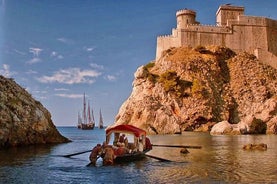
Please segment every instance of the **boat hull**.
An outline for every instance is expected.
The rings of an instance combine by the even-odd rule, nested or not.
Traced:
[[[150,150],[148,150],[143,152],[138,152],[130,154],[126,154],[117,156],[116,157],[114,160],[114,163],[122,163],[136,161],[144,159],[146,157],[146,153]]]
[[[90,130],[94,129],[94,124],[81,124],[80,129],[85,130]]]

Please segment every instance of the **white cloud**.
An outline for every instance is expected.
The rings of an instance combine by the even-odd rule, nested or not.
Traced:
[[[41,94],[47,94],[48,92],[49,91],[41,90],[43,91],[39,90],[36,90],[32,91],[32,93]]]
[[[68,91],[70,89],[62,88],[56,88],[53,90],[58,91]]]
[[[90,66],[93,68],[102,70],[103,68],[104,70],[104,66],[103,65],[99,65],[95,63],[90,63]]]
[[[109,81],[115,81],[117,78],[115,76],[111,75],[108,75],[104,78],[107,79]]]
[[[67,98],[75,98],[73,99],[78,98],[83,98],[83,95],[81,94],[67,94],[62,93],[58,94],[55,94],[55,96],[57,96]]]
[[[18,54],[22,55],[26,55],[26,53],[18,50],[16,49],[13,50]]]
[[[88,48],[86,49],[89,53],[90,52],[94,50],[94,48]]]
[[[52,51],[50,55],[50,57],[57,59],[63,59],[64,58],[63,55],[62,55],[55,51]]]
[[[84,50],[88,52],[91,52],[96,48],[92,47],[84,47]]]
[[[39,73],[33,70],[30,70],[25,73],[27,74],[36,74]]]
[[[86,83],[91,84],[95,82],[95,78],[96,78],[101,75],[101,73],[95,70],[82,70],[79,68],[70,68],[66,69],[63,69],[56,72],[51,76],[43,76],[37,79],[39,82],[44,83],[55,83],[53,82],[68,84],[73,84]]]
[[[62,37],[61,38],[57,38],[58,41],[66,44],[71,44],[74,42],[72,40]]]
[[[34,98],[38,100],[44,100],[48,99],[48,91],[44,90],[40,90],[36,88],[34,89],[33,87],[33,89],[29,87],[27,87],[26,90],[30,93],[31,93]]]
[[[35,57],[35,58],[30,59],[32,60],[27,61],[27,64],[33,64],[43,61],[39,58]]]
[[[2,68],[4,69],[0,69],[0,74],[3,75],[3,76],[8,78],[9,77],[10,77],[15,74],[15,72],[11,72],[10,70],[10,66],[6,64],[3,64]]]
[[[58,53],[56,51],[52,51],[50,55],[52,57],[54,57],[58,55]]]
[[[40,52],[44,49],[38,48],[29,48],[29,52],[33,53],[34,58],[35,57],[39,57]]]

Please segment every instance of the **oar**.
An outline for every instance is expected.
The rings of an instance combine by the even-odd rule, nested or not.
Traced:
[[[69,157],[82,154],[84,153],[91,152],[91,150],[86,150],[88,151],[84,151],[76,153],[65,155],[61,155],[64,157]]]
[[[163,147],[167,147],[182,148],[189,148],[196,149],[200,149],[203,147],[199,146],[192,146],[178,145],[162,145],[152,144],[152,146]]]
[[[85,166],[88,166],[86,167],[93,166],[97,166],[91,162]],[[96,161],[102,156],[98,155],[96,159]]]
[[[145,154],[146,156],[152,158],[156,159],[160,161],[167,162],[173,162],[170,160],[159,157],[147,154]]]

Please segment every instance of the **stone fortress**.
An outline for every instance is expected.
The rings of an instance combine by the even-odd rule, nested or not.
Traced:
[[[259,60],[259,61],[272,66],[272,67],[277,68],[277,20],[270,19],[265,17],[249,16],[244,15],[244,7],[227,4],[220,6],[216,13],[216,25],[202,25],[196,21],[196,12],[192,10],[184,9],[176,12],[177,28],[174,28],[171,35],[161,36],[157,37],[156,60],[158,60],[161,56],[163,51],[173,47],[179,47],[183,46],[188,47],[192,47],[212,45],[225,46],[237,52],[247,51],[248,52],[255,55]]]

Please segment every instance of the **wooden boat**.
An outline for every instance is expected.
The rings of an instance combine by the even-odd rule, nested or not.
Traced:
[[[146,136],[146,132],[143,130],[131,125],[117,125],[119,126],[108,127],[106,130],[106,139],[100,149],[100,144],[93,149],[90,156],[91,165],[95,165],[96,161],[101,156],[103,160],[103,165],[110,165],[116,163],[128,162],[138,160],[145,158],[147,152],[152,149],[152,145],[150,141]],[[125,135],[125,139],[123,141],[122,139]],[[106,155],[110,153],[112,155]]]

